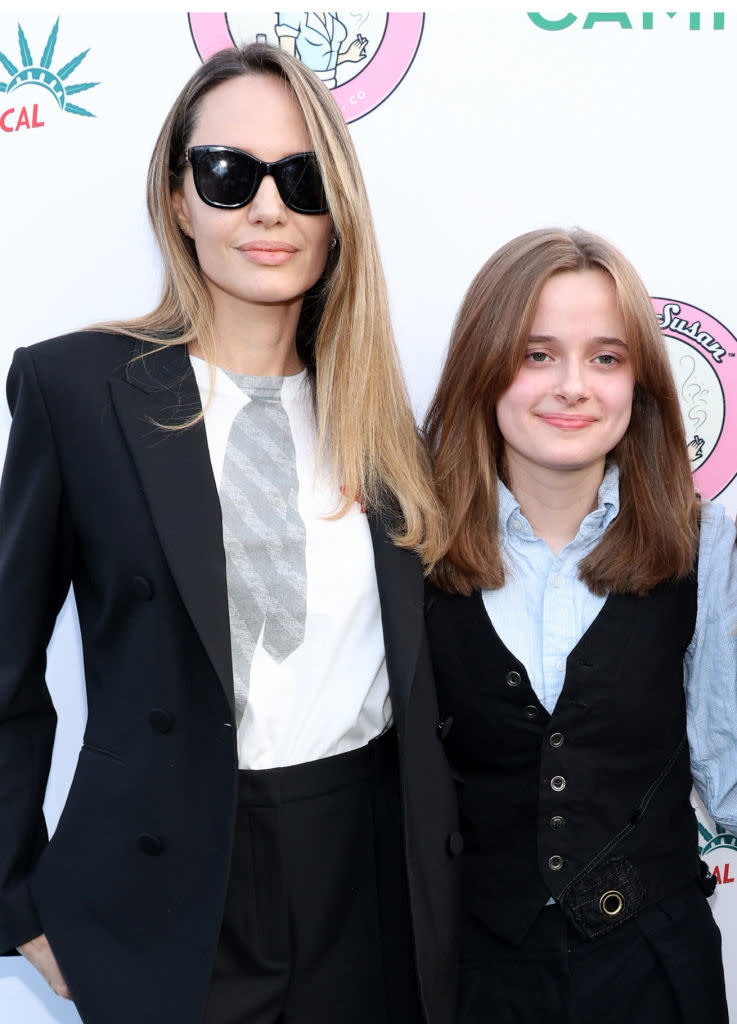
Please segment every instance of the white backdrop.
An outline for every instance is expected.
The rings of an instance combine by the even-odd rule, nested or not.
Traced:
[[[534,20],[524,8],[431,12],[418,24],[418,16],[344,15],[348,45],[359,29],[369,40],[365,60],[340,67],[336,95],[348,116],[363,113],[351,128],[369,187],[391,295],[397,337],[416,413],[421,417],[436,381],[455,309],[477,268],[502,242],[523,231],[543,225],[584,226],[610,237],[637,265],[662,313],[702,492],[737,510],[737,298],[734,99],[737,95],[737,11],[618,12],[612,4],[593,16],[587,6],[539,5]],[[0,215],[2,245],[0,371],[3,379],[14,348],[102,319],[139,314],[155,304],[161,274],[145,216],[144,181],[152,144],[171,101],[200,59],[198,54],[226,25],[224,16],[206,26],[181,14],[62,14],[53,46],[47,46],[55,14],[0,13]],[[85,714],[75,616],[68,604],[52,641],[48,678],[61,720],[46,806],[51,828],[59,815],[79,749]],[[712,905],[724,933],[728,992],[737,1018],[737,838],[719,831],[702,812],[702,845],[721,882]],[[4,1024],[78,1023],[74,1007],[55,998],[23,963],[14,958],[0,962],[0,1021]],[[235,38],[259,31],[274,39],[275,14],[229,16]],[[0,440],[4,446],[9,419],[0,413]]]

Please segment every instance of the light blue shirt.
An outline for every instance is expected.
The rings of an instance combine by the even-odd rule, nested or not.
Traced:
[[[555,556],[543,539],[536,537],[512,493],[499,481],[499,510],[500,532],[507,579],[502,589],[482,591],[485,608],[503,644],[526,666],[532,687],[544,707],[552,713],[564,683],[567,657],[601,610],[606,598],[595,595],[577,577],[578,564],[594,548],[619,510],[619,478],[617,466],[609,465],[599,490],[597,508],[585,517],[575,538]],[[712,817],[733,832],[737,832],[737,551],[734,525],[722,506],[704,501],[702,508],[698,572],[696,629],[683,661],[692,774],[696,789]]]

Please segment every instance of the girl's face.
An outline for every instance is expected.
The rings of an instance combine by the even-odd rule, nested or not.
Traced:
[[[523,365],[495,408],[503,440],[506,463],[512,482],[521,474],[542,469],[563,472],[587,469],[603,473],[605,457],[621,439],[629,425],[634,387],[634,378],[622,315],[618,307],[616,288],[611,276],[598,268],[577,272],[559,272],[543,286],[532,325]]]
[[[296,304],[324,271],[333,225],[329,214],[300,214],[285,206],[272,176],[264,176],[253,199],[246,206],[235,209],[213,208],[202,201],[195,190],[192,167],[187,167],[182,188],[173,195],[174,208],[181,227],[194,240],[201,271],[217,312],[219,308],[257,307]],[[302,113],[288,85],[272,75],[243,75],[216,86],[202,100],[189,147],[201,145],[233,146],[269,163],[313,149]]]

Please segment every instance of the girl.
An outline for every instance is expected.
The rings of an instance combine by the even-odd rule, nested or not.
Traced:
[[[457,774],[463,837],[463,922],[459,1022],[563,1024],[727,1021],[719,934],[703,894],[712,889],[698,858],[696,820],[689,801],[692,779],[713,817],[737,829],[737,562],[734,527],[720,507],[699,501],[694,492],[679,406],[663,341],[646,290],[628,262],[607,242],[584,231],[537,230],[500,248],[476,276],[458,312],[446,364],[426,422],[438,489],[449,518],[449,543],[434,569],[427,618],[447,751]]]

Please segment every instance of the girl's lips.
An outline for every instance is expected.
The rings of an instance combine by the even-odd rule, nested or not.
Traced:
[[[558,414],[538,414],[539,418],[548,424],[563,430],[578,430],[589,426],[596,421],[593,417],[588,417]]]

